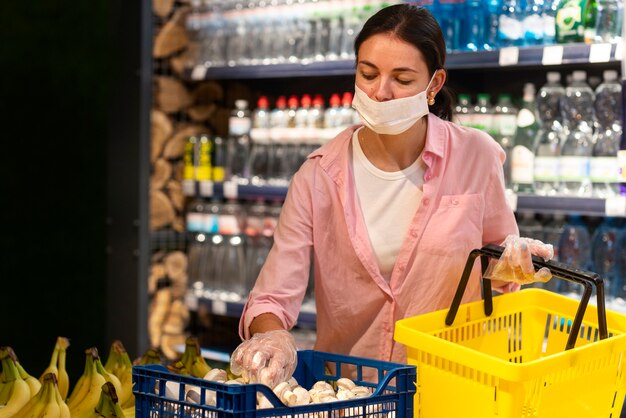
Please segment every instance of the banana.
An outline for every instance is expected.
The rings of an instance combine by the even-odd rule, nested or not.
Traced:
[[[54,379],[47,385],[51,386],[49,390],[45,399],[45,407],[40,415],[36,415],[27,418],[60,418],[61,414],[61,408],[59,403],[58,403],[56,394],[58,391],[56,379]]]
[[[133,383],[132,380],[132,364],[130,358],[123,345],[118,339],[112,343],[108,358],[104,366],[105,369],[116,376],[120,381],[121,385],[121,389],[118,393],[119,397],[119,402],[122,408],[134,407],[134,396],[132,392]]]
[[[43,384],[43,377],[48,373],[54,373],[57,377],[57,381],[58,389],[63,399],[67,398],[69,387],[69,377],[65,367],[66,351],[69,346],[69,339],[59,336],[56,341],[49,365],[40,376],[39,381]]]
[[[44,382],[40,390],[35,397],[30,400],[17,414],[14,418],[60,418],[60,406],[57,400],[57,392],[58,394],[56,375],[49,373],[44,376]]]
[[[69,346],[69,339],[62,337],[57,337],[57,344],[60,348],[58,359],[58,390],[61,396],[61,399],[65,400],[67,397],[69,389],[69,375],[66,369],[66,357],[67,349]]]
[[[137,358],[133,361],[133,365],[139,365],[158,364],[162,364],[161,356],[156,348],[149,348],[143,356]]]
[[[40,390],[42,385],[39,380],[27,373],[20,363],[16,361],[16,366],[20,375],[26,382],[29,386],[31,393],[31,397],[34,397]]]
[[[99,361],[98,353],[96,348],[91,348],[86,350],[86,359],[85,370],[79,381],[82,379],[81,386],[75,388],[67,403],[72,416],[77,416],[93,409],[97,403],[100,395],[102,385],[106,382],[106,378],[97,371],[97,365]],[[75,397],[73,392],[77,391]]]
[[[118,393],[122,392],[121,382],[114,374],[107,371],[102,364],[100,358],[96,358],[96,368],[97,372],[104,376],[107,382],[111,382],[114,385],[116,393],[116,398]]]
[[[0,418],[4,418],[13,417],[23,407],[27,404],[31,397],[30,395],[31,391],[27,383],[20,375],[15,363],[17,362],[15,355],[10,347],[3,347],[0,351],[0,359],[2,363],[3,377],[5,383],[10,385],[10,390],[6,404],[0,410]]]
[[[129,407],[123,408],[123,412],[125,417],[128,418],[135,418],[136,410],[134,406],[133,407]]]
[[[66,403],[61,396],[61,394],[57,386],[57,390],[55,391],[55,395],[60,408],[60,418],[71,418],[71,416],[69,408]]]
[[[192,376],[202,378],[211,370],[211,367],[207,364],[205,360],[201,355],[200,345],[197,337],[190,336],[186,340],[185,350],[182,356],[181,361]]]
[[[72,415],[72,417],[79,418],[125,418],[126,416],[120,405],[115,387],[111,382],[106,382],[101,386],[100,396],[96,405],[93,410],[81,415]]]

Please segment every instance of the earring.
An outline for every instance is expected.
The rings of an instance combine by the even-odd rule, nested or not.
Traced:
[[[428,95],[430,96],[428,99],[428,104],[429,106],[433,106],[435,103],[435,94],[436,93],[432,92]]]

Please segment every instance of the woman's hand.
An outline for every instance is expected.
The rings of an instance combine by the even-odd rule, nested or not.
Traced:
[[[546,282],[551,279],[552,275],[549,269],[544,267],[536,271],[531,260],[533,255],[538,256],[547,261],[553,258],[554,252],[552,245],[544,243],[538,240],[509,235],[501,245],[505,247],[502,255],[499,260],[492,260],[484,276],[496,281],[516,283],[520,285],[528,284],[538,282]]]
[[[240,375],[251,383],[261,383],[273,388],[279,383],[288,380],[295,370],[297,363],[297,356],[295,340],[287,330],[272,330],[254,334],[251,338],[242,342],[231,355],[231,371],[236,375]]]

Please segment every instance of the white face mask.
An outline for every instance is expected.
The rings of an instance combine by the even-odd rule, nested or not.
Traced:
[[[420,119],[429,113],[427,97],[427,91],[436,73],[435,71],[425,90],[413,96],[380,102],[372,99],[355,85],[355,93],[352,106],[358,113],[364,124],[378,134],[397,135],[407,130]]]

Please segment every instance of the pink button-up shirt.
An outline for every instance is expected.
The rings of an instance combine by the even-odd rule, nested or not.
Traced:
[[[249,325],[255,317],[263,313],[274,313],[288,330],[295,325],[308,282],[311,250],[313,253],[317,323],[316,350],[406,363],[406,348],[393,340],[395,320],[449,307],[469,252],[488,243],[500,244],[508,234],[518,234],[515,218],[505,199],[502,163],[506,157],[502,148],[487,134],[442,120],[430,113],[423,159],[427,168],[424,175],[423,199],[411,222],[388,282],[381,276],[359,206],[349,155],[351,138],[355,127],[347,129],[330,142],[311,154],[292,180],[274,237],[274,244],[245,306],[240,323],[240,336],[249,338]],[[480,265],[477,261],[463,301],[480,299]]]

